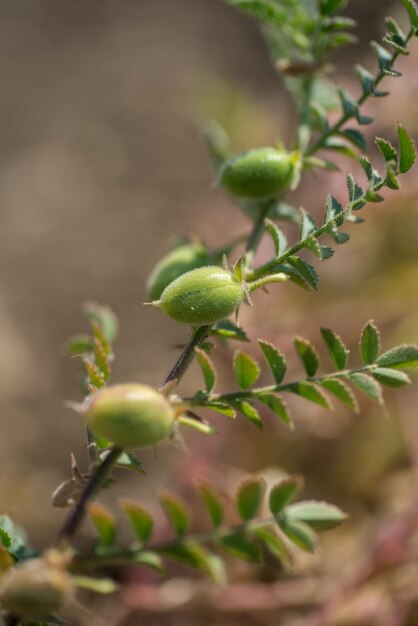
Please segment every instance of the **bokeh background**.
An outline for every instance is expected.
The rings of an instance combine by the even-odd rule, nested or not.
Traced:
[[[69,454],[74,451],[81,467],[86,466],[83,425],[78,417],[62,405],[65,400],[80,400],[80,363],[65,354],[67,336],[88,329],[81,306],[88,299],[111,305],[121,322],[112,380],[160,384],[188,331],[144,306],[146,277],[159,258],[185,233],[216,247],[249,229],[249,223],[230,199],[213,185],[214,175],[198,125],[205,116],[217,118],[230,132],[235,150],[273,143],[278,137],[291,142],[295,111],[271,65],[258,27],[219,0],[0,0],[0,53],[2,129],[0,147],[0,323],[1,471],[0,492],[1,510],[27,529],[32,545],[48,545],[65,513],[50,507],[50,492],[69,475]],[[196,575],[162,582],[163,595],[154,590],[155,577],[134,571],[124,600],[107,600],[94,616],[71,618],[100,623],[148,624],[233,625],[237,623],[323,626],[327,624],[418,625],[416,545],[417,471],[416,386],[387,394],[389,418],[379,408],[364,401],[361,415],[353,417],[340,407],[328,415],[301,401],[292,403],[297,429],[290,434],[268,416],[263,435],[241,420],[232,425],[216,417],[221,436],[209,440],[191,435],[189,455],[170,447],[143,456],[148,478],[122,476],[118,490],[103,494],[103,502],[114,503],[116,495],[128,495],[154,507],[157,490],[172,487],[190,498],[193,481],[202,475],[231,492],[248,471],[273,476],[282,471],[302,473],[306,478],[305,496],[332,500],[351,513],[350,522],[324,538],[319,555],[299,558],[291,575],[270,564],[252,569],[233,566],[234,585],[227,596],[215,592]],[[321,266],[321,293],[306,295],[290,284],[255,296],[255,306],[241,318],[251,337],[269,339],[288,354],[292,376],[301,373],[291,348],[295,333],[319,343],[319,325],[333,328],[344,337],[356,361],[359,330],[372,317],[383,331],[384,346],[418,341],[418,186],[416,172],[404,178],[402,192],[387,192],[387,203],[366,208],[367,224],[350,228],[352,241]],[[417,43],[413,44],[411,57],[400,59],[404,77],[390,82],[391,98],[371,102],[377,123],[367,132],[394,138],[393,123],[399,119],[415,134],[418,129]],[[405,20],[398,3],[352,0],[346,13],[358,19],[360,44],[333,57],[340,82],[357,92],[352,67],[356,61],[374,67],[367,42],[384,32],[383,17],[389,12]],[[381,536],[390,566],[386,576],[361,585],[329,623],[316,605],[332,590],[334,595],[367,567]],[[319,215],[329,190],[344,200],[342,175],[320,174],[306,178],[294,201]],[[220,347],[214,355],[224,388],[232,388],[231,353]],[[181,387],[188,394],[200,383],[199,372],[193,367]],[[407,547],[408,558],[399,565],[395,555]],[[267,241],[259,252],[260,260],[271,252]],[[88,541],[91,532],[86,524],[83,540]],[[167,532],[160,513],[161,535]]]

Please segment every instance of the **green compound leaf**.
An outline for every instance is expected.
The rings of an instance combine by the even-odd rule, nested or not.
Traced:
[[[379,367],[387,367],[401,369],[413,368],[418,366],[418,346],[405,344],[389,350],[381,355],[376,362]]]
[[[408,172],[414,164],[416,159],[416,148],[413,140],[407,130],[398,122],[397,129],[400,147],[399,170],[401,174]]]
[[[339,399],[344,405],[355,413],[359,413],[359,407],[356,399],[354,395],[348,386],[344,382],[339,379],[332,378],[321,381],[321,385]]]
[[[224,507],[220,497],[214,487],[206,483],[201,483],[198,487],[199,493],[207,511],[213,526],[217,528],[222,525],[224,517]]]
[[[369,320],[362,329],[360,340],[360,352],[362,360],[366,364],[370,364],[374,363],[378,356],[380,348],[380,334],[373,320]]]
[[[225,551],[235,557],[243,560],[255,563],[260,563],[261,559],[260,548],[243,533],[237,532],[221,537],[218,541],[218,545]]]
[[[302,522],[290,520],[285,517],[278,525],[290,541],[306,552],[313,553],[317,545],[317,537],[315,532],[306,524]]]
[[[236,498],[236,505],[239,516],[245,522],[249,521],[255,518],[261,506],[265,491],[265,482],[260,479],[248,479],[240,485]]]
[[[249,342],[250,340],[244,330],[228,320],[224,320],[214,325],[211,331],[211,334],[226,339],[236,340],[238,341]]]
[[[315,349],[308,340],[299,337],[295,337],[294,342],[295,348],[304,366],[307,375],[311,377],[315,375],[318,369],[319,365],[319,358],[317,353]]]
[[[310,264],[296,256],[290,256],[287,261],[293,267],[301,274],[306,281],[313,289],[318,290],[319,288],[319,277],[317,272],[315,268]]]
[[[98,542],[101,547],[110,547],[115,544],[117,532],[117,523],[113,514],[104,506],[96,502],[89,505],[88,510],[89,515],[98,536]]]
[[[268,527],[261,527],[253,530],[253,535],[257,537],[274,558],[275,558],[280,562],[289,567],[291,566],[293,561],[292,556],[288,548],[282,539],[278,535],[275,529]]]
[[[275,223],[268,219],[265,219],[265,226],[267,231],[270,235],[273,241],[274,245],[275,253],[276,257],[285,252],[287,248],[287,241],[286,237],[283,232]]]
[[[276,517],[281,514],[287,505],[292,502],[302,487],[302,480],[298,477],[287,477],[282,480],[271,488],[269,499],[269,505],[271,513]]]
[[[197,356],[203,375],[205,383],[206,390],[209,394],[212,392],[216,384],[216,370],[214,365],[211,359],[207,353],[203,350],[199,348],[195,348],[195,352]]]
[[[128,519],[132,530],[137,540],[141,546],[145,545],[151,537],[153,531],[154,523],[153,519],[149,513],[133,501],[125,500],[121,502],[121,507]]]
[[[316,385],[311,382],[307,381],[302,381],[297,383],[291,384],[288,389],[289,391],[310,401],[317,404],[322,407],[326,409],[332,409],[332,406],[329,401],[327,397]]]
[[[382,391],[380,385],[370,376],[366,374],[362,373],[350,373],[349,376],[350,381],[361,391],[370,398],[378,403],[383,404],[383,400]]]
[[[328,349],[329,353],[337,368],[341,370],[345,368],[347,364],[349,354],[349,350],[347,349],[339,336],[331,330],[326,328],[321,328],[320,331],[323,339]]]
[[[273,374],[274,379],[277,384],[281,383],[285,375],[287,367],[285,359],[282,353],[275,348],[272,344],[268,342],[263,340],[259,340],[259,344],[261,349],[268,364]]]
[[[376,380],[386,386],[395,388],[402,387],[406,385],[411,383],[409,376],[405,373],[396,369],[386,368],[377,368],[373,370],[372,374],[375,379]]]
[[[188,529],[191,521],[191,515],[186,505],[178,496],[168,492],[164,492],[160,497],[161,503],[165,513],[172,526],[175,531],[177,536],[180,537],[184,535]]]
[[[260,368],[257,362],[247,354],[241,351],[236,351],[233,360],[233,369],[238,386],[242,389],[246,389],[253,385],[258,380],[260,373]]]
[[[249,422],[255,426],[258,430],[263,431],[263,423],[261,418],[257,410],[251,402],[244,400],[231,400],[229,402],[234,409],[235,409],[248,419]]]
[[[278,395],[273,393],[261,392],[256,395],[257,399],[270,408],[273,413],[289,428],[293,429],[293,424],[291,420],[288,408],[284,400]]]
[[[314,501],[305,501],[288,506],[285,511],[285,519],[291,521],[303,522],[316,530],[326,530],[334,528],[342,523],[348,517],[337,507],[324,502]]]

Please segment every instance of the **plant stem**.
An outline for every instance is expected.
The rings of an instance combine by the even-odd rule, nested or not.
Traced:
[[[255,254],[259,244],[264,228],[264,222],[271,208],[271,204],[272,203],[268,202],[264,204],[264,206],[260,207],[260,211],[256,221],[255,221],[252,232],[250,233],[245,249],[248,256]]]
[[[195,352],[195,348],[205,339],[209,332],[210,326],[205,325],[199,327],[194,331],[190,340],[183,350],[179,357],[164,381],[166,384],[173,381],[179,381],[182,377],[193,359]]]
[[[75,507],[67,518],[59,533],[57,540],[58,543],[69,542],[74,536],[84,518],[86,507],[89,502],[103,483],[113,465],[114,465],[122,452],[121,448],[115,446],[109,452],[105,458],[100,464],[96,466],[85,486],[80,498]]]

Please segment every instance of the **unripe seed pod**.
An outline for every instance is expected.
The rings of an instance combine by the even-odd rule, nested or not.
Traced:
[[[239,197],[251,199],[260,199],[272,197],[284,191],[290,186],[294,172],[294,163],[291,154],[284,150],[280,150],[269,147],[264,147],[251,150],[230,158],[222,166],[219,173],[219,183],[233,194]]]
[[[93,393],[88,399],[82,410],[88,426],[95,435],[106,438],[118,446],[124,448],[147,447],[158,443],[170,435],[175,417],[175,412],[172,406],[164,396],[155,389],[146,385],[134,383],[109,386]]]
[[[162,294],[160,300],[152,303],[162,309],[165,314],[179,322],[194,325],[209,325],[225,319],[237,310],[246,297],[244,288],[233,276],[229,271],[217,266],[208,266],[192,270],[184,274],[168,285]]]
[[[210,264],[210,258],[207,250],[202,244],[196,243],[194,244],[187,244],[177,247],[160,260],[151,273],[147,282],[147,294],[150,299],[155,300],[159,298],[166,286],[181,275],[195,268]]]
[[[62,568],[51,565],[45,559],[37,558],[22,563],[7,571],[0,580],[0,602],[3,608],[25,620],[37,620],[57,612],[71,600],[73,592],[73,586],[70,575]]]

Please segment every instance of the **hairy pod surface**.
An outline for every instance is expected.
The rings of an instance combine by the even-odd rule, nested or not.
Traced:
[[[0,602],[3,608],[25,620],[41,619],[50,614],[55,613],[69,602],[73,594],[73,586],[70,575],[61,568],[55,567],[49,564],[42,557],[26,561],[7,571],[0,580]]]
[[[210,264],[210,258],[207,250],[202,244],[197,243],[193,244],[185,244],[174,249],[159,261],[152,271],[148,279],[146,288],[149,299],[155,300],[159,298],[166,287],[174,280],[183,274],[193,269]]]
[[[294,171],[294,165],[291,154],[284,150],[280,150],[270,147],[253,149],[230,158],[222,166],[219,173],[219,183],[233,194],[239,197],[251,199],[260,199],[272,197],[286,190],[291,184]]]
[[[155,445],[170,435],[174,421],[175,413],[173,408],[163,395],[150,386],[135,383],[113,385],[95,392],[88,400],[83,410],[83,414],[91,431],[97,436],[103,437],[118,446],[124,448],[139,448]]]
[[[166,315],[179,322],[194,325],[209,325],[225,319],[237,310],[245,298],[245,292],[243,287],[233,276],[229,271],[217,266],[208,266],[192,270],[184,274],[168,285],[162,294],[160,300],[152,303],[160,308]]]

